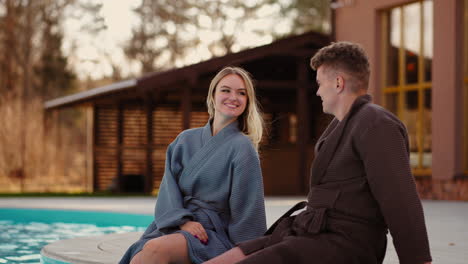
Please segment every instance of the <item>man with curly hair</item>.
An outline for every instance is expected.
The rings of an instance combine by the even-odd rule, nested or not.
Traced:
[[[293,263],[372,264],[383,263],[386,251],[388,230],[390,232],[401,264],[415,264],[432,263],[422,205],[417,193],[409,161],[409,147],[407,131],[403,123],[394,115],[378,105],[371,103],[371,96],[367,94],[370,71],[367,55],[359,45],[347,42],[337,42],[323,48],[317,52],[311,60],[311,67],[317,71],[317,82],[319,86],[317,94],[322,100],[323,111],[335,117],[319,139],[315,147],[316,154],[311,171],[310,188],[307,201],[299,203],[276,222],[263,237],[242,243],[224,254],[213,259],[207,263],[240,263],[244,264],[257,263]],[[303,211],[296,215],[291,215],[294,211],[306,207]]]

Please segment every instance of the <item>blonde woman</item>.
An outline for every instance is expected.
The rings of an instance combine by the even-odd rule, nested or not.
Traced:
[[[263,121],[257,105],[253,84],[249,73],[239,67],[225,67],[213,79],[208,90],[207,103],[210,119],[204,127],[183,131],[169,146],[167,150],[165,172],[157,200],[154,220],[138,241],[127,250],[120,263],[142,264],[157,263],[201,263],[223,253],[232,248],[235,244],[261,236],[266,231],[266,224],[261,170],[257,151],[263,132]]]

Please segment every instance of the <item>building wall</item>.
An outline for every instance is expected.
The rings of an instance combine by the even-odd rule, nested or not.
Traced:
[[[467,181],[463,174],[463,123],[463,76],[462,72],[463,36],[463,0],[433,0],[433,16],[434,20],[433,31],[432,95],[432,177],[417,180],[419,190],[423,197],[429,198],[468,199],[467,195],[458,195],[450,194],[450,190],[467,189],[468,185],[459,183]],[[367,50],[371,64],[371,76],[369,92],[373,95],[375,102],[381,104],[383,98],[381,80],[382,76],[381,43],[382,36],[380,11],[404,4],[415,2],[406,0],[352,0],[350,1],[337,1],[346,5],[335,9],[335,35],[336,41],[350,41],[359,43]],[[446,186],[459,186],[450,188]]]
[[[335,9],[335,22],[336,24],[335,37],[337,41],[350,41],[359,43],[364,47],[368,54],[372,68],[369,91],[373,96],[376,103],[381,103],[381,91],[379,90],[380,82],[380,74],[379,70],[381,61],[379,57],[380,47],[380,28],[381,24],[379,14],[380,10],[403,4],[412,1],[394,0],[359,0],[361,1],[352,0],[350,5]]]

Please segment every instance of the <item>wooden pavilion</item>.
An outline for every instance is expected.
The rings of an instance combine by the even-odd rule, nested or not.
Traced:
[[[261,156],[265,188],[265,193],[269,195],[288,195],[305,194],[307,190],[310,164],[313,158],[313,146],[325,124],[321,108],[321,101],[316,95],[315,73],[309,67],[309,59],[317,50],[330,42],[329,36],[311,32],[304,34],[282,39],[267,45],[246,50],[181,68],[151,74],[47,101],[45,105],[46,112],[53,112],[66,107],[85,106],[88,114],[87,151],[88,177],[93,180],[92,191],[102,191],[112,189],[122,192],[154,192],[158,188],[164,172],[165,152],[168,145],[183,129],[205,125],[208,119],[205,103],[209,82],[221,68],[228,65],[240,66],[251,72],[256,81],[257,94],[270,129],[264,140]]]

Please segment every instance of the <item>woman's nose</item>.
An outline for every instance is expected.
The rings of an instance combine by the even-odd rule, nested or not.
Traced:
[[[228,97],[232,100],[237,100],[237,94],[233,92],[229,94],[231,95]]]

